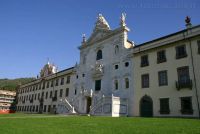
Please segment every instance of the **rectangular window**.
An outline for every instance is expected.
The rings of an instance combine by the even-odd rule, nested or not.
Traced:
[[[178,81],[181,83],[186,83],[190,80],[189,71],[189,67],[187,66],[185,67],[181,67],[177,69],[178,77]]]
[[[42,98],[44,98],[44,92],[42,92]]]
[[[160,86],[168,85],[168,82],[167,71],[160,71],[159,73],[158,71],[159,85]]]
[[[181,97],[181,113],[184,114],[193,114],[192,101],[191,97]]]
[[[61,78],[60,86],[61,85],[65,84],[64,83],[64,78]]]
[[[38,101],[40,98],[40,93],[38,93]]]
[[[46,112],[46,105],[44,105],[44,107],[43,111]]]
[[[128,89],[129,87],[129,79],[127,78],[125,78],[125,88]]]
[[[53,105],[53,109],[57,108],[56,107],[56,105]]]
[[[63,89],[60,89],[60,95],[58,96],[62,97],[63,93]]]
[[[51,83],[51,87],[55,86],[54,85],[54,81],[52,79]]]
[[[183,67],[177,68],[178,81],[176,82],[176,86],[177,90],[184,89],[182,88],[192,89],[193,86],[192,81],[190,78],[189,73],[189,67],[187,66],[185,67]]]
[[[48,105],[48,112],[50,112],[51,106],[52,105]]]
[[[60,79],[56,79],[56,85],[54,86],[58,86],[59,80]]]
[[[142,88],[149,88],[149,74],[145,74],[141,76],[142,84]]]
[[[69,93],[69,88],[66,88],[66,91],[65,96],[68,97]]]
[[[48,80],[46,88],[49,88],[49,82]]]
[[[169,98],[161,98],[160,101],[160,114],[169,114],[170,113],[169,106]]]
[[[50,91],[50,98],[52,98],[52,91]]]
[[[118,81],[116,79],[114,85],[115,83],[115,90],[118,90]]]
[[[36,107],[36,112],[38,112],[38,104]]]
[[[46,100],[48,97],[48,92],[46,92]]]
[[[115,70],[116,70],[120,67],[118,65],[115,65]]]
[[[180,45],[182,46],[177,46],[176,49],[176,59],[178,59],[182,58],[187,57],[186,46],[184,45]]]
[[[200,40],[197,41],[198,49],[198,54],[200,54]]]
[[[31,111],[35,112],[35,106],[33,106],[33,110]]]
[[[43,82],[42,90],[43,89],[45,89],[45,82]]]
[[[101,80],[96,80],[95,83],[95,91],[100,91],[101,89]]]
[[[144,67],[149,65],[148,56],[149,55],[145,55],[141,57],[141,67]]]
[[[160,63],[166,62],[166,55],[165,50],[164,50],[157,52],[157,61],[158,65]]]
[[[70,82],[70,76],[67,76],[67,80],[66,83],[69,84]]]
[[[57,90],[55,90],[54,98],[55,97],[57,97]]]

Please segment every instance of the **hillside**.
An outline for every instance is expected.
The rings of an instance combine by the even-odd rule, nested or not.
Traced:
[[[22,84],[24,84],[34,80],[36,78],[19,78],[15,79],[0,79],[0,89],[3,90],[7,90],[14,91],[16,89],[17,85]]]

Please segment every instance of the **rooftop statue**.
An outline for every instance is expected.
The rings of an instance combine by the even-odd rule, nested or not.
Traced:
[[[120,26],[126,26],[125,19],[126,21],[126,14],[124,13],[123,12],[120,18]]]
[[[108,23],[102,15],[103,14],[99,14],[97,18],[97,22],[96,20],[94,31],[99,29],[110,30],[110,27]]]

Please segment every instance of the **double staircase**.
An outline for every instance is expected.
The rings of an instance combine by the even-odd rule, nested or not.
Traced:
[[[75,110],[74,106],[72,106],[68,100],[66,99],[68,98],[63,98],[65,99],[61,99],[59,104],[58,105],[57,111],[55,111],[59,114],[77,114],[76,110]]]
[[[99,96],[93,96],[92,99],[92,104],[90,107],[90,112],[87,114],[82,111],[81,113],[79,110],[79,104],[78,104],[80,97],[78,94],[77,96],[70,101],[66,98],[60,100],[56,112],[59,114],[77,115],[88,115],[88,114],[92,116],[113,116],[111,117],[127,116],[128,114],[128,99],[126,98],[116,97],[112,95],[110,96],[106,96],[102,95],[101,97]]]

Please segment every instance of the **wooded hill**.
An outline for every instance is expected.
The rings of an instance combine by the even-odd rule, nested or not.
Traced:
[[[32,81],[36,79],[34,78],[18,78],[16,79],[0,79],[0,90],[6,90],[15,91],[17,86],[20,84],[24,84]]]

